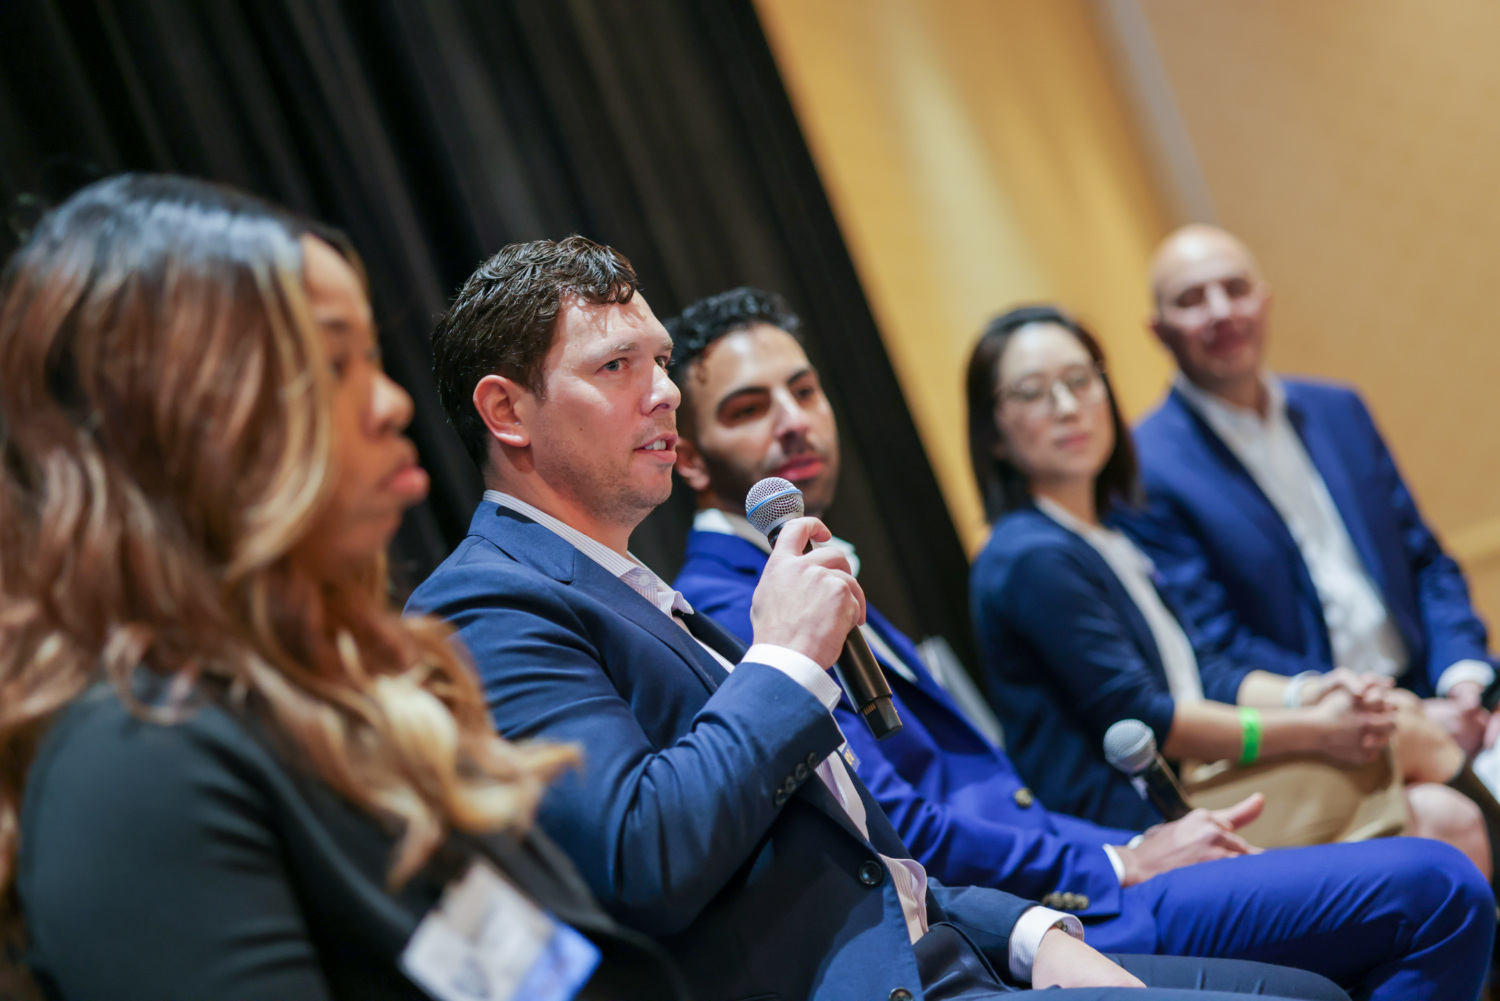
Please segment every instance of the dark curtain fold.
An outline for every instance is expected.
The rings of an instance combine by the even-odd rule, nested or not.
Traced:
[[[508,242],[580,232],[618,247],[635,263],[654,311],[664,318],[698,297],[744,283],[781,290],[805,319],[809,346],[839,418],[847,455],[832,527],[860,547],[870,598],[913,635],[942,634],[970,661],[965,558],[758,22],[746,0],[25,0],[0,4],[0,193],[8,212],[7,252],[43,208],[88,180],[124,169],[172,171],[229,182],[346,229],[365,258],[389,369],[417,401],[412,435],[433,478],[432,497],[408,516],[396,541],[393,565],[408,585],[421,579],[463,535],[482,485],[437,405],[426,333],[472,267]],[[631,545],[645,561],[670,576],[680,559],[692,501],[680,492],[638,530]]]

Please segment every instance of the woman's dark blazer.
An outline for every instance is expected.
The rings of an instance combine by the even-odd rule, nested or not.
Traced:
[[[1146,620],[1106,561],[1084,540],[1031,505],[1001,517],[971,570],[971,603],[987,695],[1003,726],[1009,755],[1032,788],[1052,809],[1113,826],[1141,829],[1162,819],[1124,776],[1105,761],[1101,744],[1107,727],[1120,719],[1137,718],[1151,727],[1161,747],[1170,729],[1174,710],[1159,652]],[[1194,643],[1207,699],[1232,703],[1248,668],[1234,665]]]
[[[400,972],[397,963],[406,942],[451,878],[461,874],[476,855],[486,856],[530,898],[590,938],[604,953],[604,962],[580,998],[679,998],[678,980],[652,942],[617,925],[598,908],[565,856],[540,834],[449,840],[428,865],[398,891],[385,881],[395,841],[377,822],[281,755],[254,727],[210,701],[196,707],[184,721],[166,725],[133,716],[110,687],[98,686],[70,707],[51,727],[30,770],[23,805],[18,884],[32,970],[51,999],[130,1001],[416,1001],[429,998]]]

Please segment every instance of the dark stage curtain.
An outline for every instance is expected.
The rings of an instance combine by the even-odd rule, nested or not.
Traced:
[[[43,207],[93,177],[128,169],[178,172],[226,181],[345,228],[366,259],[389,368],[417,400],[414,437],[435,483],[431,499],[406,519],[392,562],[407,585],[420,580],[462,536],[481,488],[477,475],[443,419],[431,380],[427,332],[451,294],[477,263],[508,242],[580,232],[617,247],[633,259],[656,314],[667,317],[694,298],[746,283],[782,291],[800,313],[843,431],[846,465],[831,526],[860,547],[870,599],[913,635],[942,634],[969,661],[965,559],[752,6],[742,0],[10,0],[0,5],[0,185],[13,242]],[[636,532],[634,551],[668,577],[678,565],[692,503],[678,495]]]

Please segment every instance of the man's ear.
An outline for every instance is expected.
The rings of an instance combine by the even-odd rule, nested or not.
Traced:
[[[703,493],[709,490],[711,485],[709,474],[701,453],[696,446],[685,438],[679,438],[675,446],[676,456],[675,468],[677,473],[695,493]]]
[[[529,431],[524,422],[518,404],[533,397],[530,392],[514,380],[498,374],[490,374],[481,378],[475,388],[472,399],[475,409],[494,439],[504,445],[516,448],[524,448],[530,444]]]

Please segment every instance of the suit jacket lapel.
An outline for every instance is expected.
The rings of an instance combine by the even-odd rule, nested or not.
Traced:
[[[1310,420],[1295,392],[1295,387],[1288,386],[1287,410],[1289,418],[1313,464],[1322,478],[1337,511],[1364,566],[1382,595],[1387,593],[1385,570],[1369,532],[1360,501],[1357,485],[1350,479],[1337,444],[1322,425]]]
[[[813,775],[799,787],[792,797],[823,813],[851,836],[865,843],[871,843],[870,838],[860,832],[848,812],[820,776]],[[831,767],[845,767],[858,790],[858,779],[853,769],[847,767],[847,763],[840,760]],[[867,797],[865,803],[867,818],[871,811],[878,808],[871,805]],[[833,757],[839,757],[838,751]]]
[[[699,678],[710,692],[715,691],[728,675],[723,668],[672,618],[581,552],[576,551],[574,586],[604,602],[624,617],[645,629],[677,653]]]
[[[471,524],[471,533],[482,536],[519,562],[532,567],[558,581],[579,588],[646,630],[664,643],[680,657],[711,693],[727,677],[722,667],[667,615],[553,531],[517,512],[486,502],[480,505]]]
[[[1137,604],[1107,561],[1090,543],[1056,522],[1039,510],[1035,510],[1035,516],[1043,520],[1050,530],[1062,534],[1081,559],[1094,569],[1108,594],[1109,603],[1122,613],[1130,637],[1142,651],[1149,667],[1162,682],[1166,681],[1165,671],[1155,637]]]
[[[712,649],[732,664],[736,664],[742,659],[748,648],[737,637],[730,633],[707,615],[695,612],[691,615],[683,617],[684,621],[694,638]]]
[[[949,700],[948,693],[926,672],[924,663],[914,644],[875,609],[869,608],[867,612],[867,623],[901,662],[899,666],[911,675],[909,681],[919,690],[951,710],[956,708],[948,705]],[[890,667],[894,673],[901,674],[897,667]]]
[[[1186,399],[1174,388],[1169,398],[1196,433],[1195,437],[1204,454],[1200,457],[1205,463],[1218,466],[1220,471],[1215,478],[1224,488],[1224,497],[1292,558],[1301,561],[1302,554],[1276,507],[1237,457]]]

